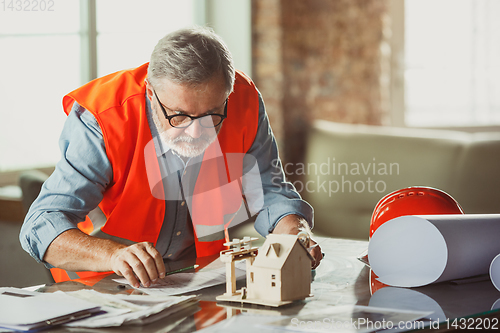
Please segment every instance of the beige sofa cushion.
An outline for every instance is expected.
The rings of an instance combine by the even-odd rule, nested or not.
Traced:
[[[295,184],[315,209],[315,230],[318,234],[339,237],[362,239],[368,239],[370,217],[376,203],[386,194],[398,189],[410,186],[428,186],[438,188],[451,194],[462,206],[466,213],[500,213],[500,133],[482,133],[474,134],[456,131],[341,124],[318,120],[314,125],[308,139],[304,181]]]

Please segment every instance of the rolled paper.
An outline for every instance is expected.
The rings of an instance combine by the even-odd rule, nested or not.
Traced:
[[[496,289],[500,291],[500,254],[498,254],[491,262],[490,266],[489,271],[490,278],[492,282]]]
[[[500,309],[500,298],[498,299],[496,299],[498,300],[494,302],[491,308],[491,310],[495,310]]]
[[[472,214],[466,215],[458,214],[456,215],[435,215],[403,216],[387,221],[376,230],[369,243],[368,256],[371,267],[381,282],[392,286],[405,287],[416,287],[438,282],[463,278],[488,273],[492,261],[500,252],[500,243],[497,238],[500,233],[500,214]]]

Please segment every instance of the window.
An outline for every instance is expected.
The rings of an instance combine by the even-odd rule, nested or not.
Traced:
[[[185,0],[181,1],[167,0],[105,0],[55,1],[51,11],[26,11],[22,8],[16,8],[16,2],[6,0],[0,4],[0,26],[0,127],[0,172],[55,165],[60,158],[58,139],[66,117],[62,109],[62,96],[92,79],[115,71],[138,66],[148,61],[151,53],[158,40],[170,31],[195,24],[212,26],[225,40],[233,54],[236,67],[251,75],[250,28],[250,0],[239,1],[217,0],[206,2],[202,0]],[[10,1],[14,5],[9,8]]]
[[[4,170],[25,168],[34,164],[41,166],[52,165],[59,159],[59,154],[57,140],[65,118],[61,105],[62,96],[76,87],[81,83],[80,72],[80,30],[79,3],[75,1],[56,1],[52,11],[18,11],[16,7],[11,8],[0,8],[0,82],[0,171]]]
[[[393,37],[399,38],[403,48],[404,60],[401,66],[404,78],[404,101],[400,106],[405,108],[404,123],[409,126],[480,126],[500,124],[500,21],[497,17],[500,12],[500,2],[495,0],[478,1],[474,0],[406,0],[397,4],[399,0],[395,0],[396,6],[400,6],[400,11],[393,12]],[[399,16],[404,16],[404,20],[398,25]],[[398,61],[398,45],[394,50]],[[401,35],[399,30],[405,31]]]
[[[98,77],[124,69],[138,66],[148,61],[152,51],[158,40],[171,31],[190,26],[194,24],[194,6],[193,1],[163,1],[109,0],[104,1],[96,1],[97,59],[97,73]],[[117,21],[117,17],[122,18]]]

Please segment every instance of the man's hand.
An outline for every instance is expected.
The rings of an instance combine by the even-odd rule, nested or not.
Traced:
[[[314,240],[310,239],[309,246],[308,248],[311,248],[310,251],[311,256],[314,258],[314,262],[312,264],[312,269],[313,269],[317,268],[321,260],[323,259],[323,255],[320,247]]]
[[[299,216],[291,214],[284,217],[278,222],[272,233],[279,234],[293,234],[295,235],[302,231],[306,231],[310,236],[311,234],[308,224]],[[311,264],[314,270],[320,263],[323,257],[322,252],[320,247],[314,240],[310,239],[309,243],[308,248],[310,248],[310,253],[314,260]]]
[[[111,240],[94,237],[86,234],[77,229],[70,229],[60,234],[50,245],[44,255],[44,261],[48,262],[56,267],[71,271],[91,271],[100,272],[113,271],[119,275],[124,276],[131,285],[135,287],[139,287],[139,280],[144,286],[149,287],[156,279],[165,277],[165,267],[161,256],[151,243],[146,242],[138,243],[128,246]]]
[[[129,283],[134,287],[140,287],[138,279],[139,279],[143,286],[147,287],[156,282],[158,278],[165,278],[165,268],[162,257],[153,245],[147,242],[143,242],[117,249],[111,256],[110,262],[113,271],[117,274],[126,278]]]

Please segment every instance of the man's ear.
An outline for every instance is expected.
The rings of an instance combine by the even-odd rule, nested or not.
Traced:
[[[144,81],[144,82],[146,86],[146,92],[148,97],[151,103],[153,100],[153,91],[152,87],[147,78]]]

